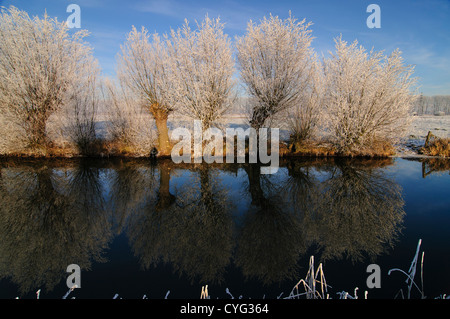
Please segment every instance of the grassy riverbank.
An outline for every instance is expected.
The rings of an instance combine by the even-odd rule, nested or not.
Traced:
[[[395,143],[387,140],[375,140],[368,146],[360,148],[356,151],[339,152],[333,144],[325,139],[311,139],[301,142],[290,142],[286,131],[280,129],[280,138],[279,153],[281,158],[304,157],[366,157],[379,158],[396,156],[401,157],[417,156],[450,157],[450,116],[415,116],[408,132]],[[138,145],[121,140],[113,138],[104,133],[104,122],[100,122],[98,126],[98,137],[90,141],[82,150],[76,145],[67,140],[56,138],[45,148],[29,149],[14,151],[0,155],[4,157],[27,158],[56,158],[93,157],[120,157],[143,158],[151,157],[152,148],[157,147],[156,142],[143,145]],[[239,117],[233,116],[224,125],[244,126],[244,122]],[[172,128],[180,124],[180,119],[172,119]],[[226,146],[224,141],[224,154],[226,154]],[[430,137],[427,144],[427,137],[430,132]]]

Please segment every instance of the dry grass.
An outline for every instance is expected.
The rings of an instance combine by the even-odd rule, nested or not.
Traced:
[[[335,148],[330,143],[326,143],[319,141],[306,140],[308,141],[290,143],[288,148],[288,152],[285,153],[286,156],[318,156],[316,157],[325,156],[335,156],[337,153]]]
[[[96,139],[81,151],[77,146],[72,143],[61,143],[55,144],[51,143],[47,148],[40,148],[26,149],[16,152],[11,152],[7,154],[3,154],[4,157],[19,158],[65,158],[88,157],[139,157],[148,156],[150,153],[150,148],[146,154],[138,147],[133,146],[133,144],[125,143],[119,140],[108,140]]]
[[[325,277],[322,264],[321,262],[315,271],[314,256],[310,256],[309,268],[305,279],[301,279],[294,287],[289,295],[286,299],[297,299],[301,297],[305,297],[308,299],[329,299],[329,295],[327,290],[328,286]],[[304,292],[301,291],[301,286],[304,290]]]
[[[310,256],[309,265],[307,273],[304,279],[299,280],[292,289],[288,296],[283,298],[288,300],[297,299],[333,299],[329,292],[332,287],[327,283],[322,263],[320,263],[316,269],[314,256]],[[426,299],[424,291],[424,251],[420,255],[422,239],[419,239],[414,257],[407,272],[399,268],[393,268],[388,271],[388,277],[395,273],[400,273],[406,277],[406,290],[401,289],[393,298],[410,299],[417,297],[412,292],[418,293],[421,299]],[[360,288],[356,287],[352,294],[346,291],[341,291],[335,292],[339,299],[359,299],[358,292]],[[211,299],[208,289],[208,285],[204,285],[201,289],[200,299]],[[61,299],[65,299],[78,287],[73,285]],[[445,293],[436,298],[439,299],[450,299]],[[235,299],[228,288],[224,291],[229,295],[231,299]],[[416,282],[416,275],[419,270],[420,274],[420,283]],[[367,289],[362,297],[367,300],[369,296]],[[36,293],[36,298],[40,300],[40,288]],[[120,299],[119,294],[115,294],[112,299]],[[169,289],[163,299],[167,299],[170,293]],[[238,299],[247,299],[240,295]],[[280,299],[283,294],[282,292],[277,299]],[[142,299],[148,299],[145,294]]]
[[[396,151],[391,141],[384,139],[374,139],[369,145],[361,147],[360,149],[356,150],[349,154],[343,154],[346,155],[353,156],[376,157],[388,157],[394,155]]]
[[[150,145],[140,145],[129,142],[128,143],[121,139],[113,139],[105,140],[97,139],[89,143],[88,147],[82,150],[72,143],[55,143],[46,148],[38,149],[27,149],[17,152],[6,154],[12,157],[65,157],[90,156],[109,157],[118,156],[141,157],[149,156],[151,149]],[[308,142],[288,144],[280,142],[279,147],[279,153],[280,157],[334,157],[338,156],[351,157],[388,157],[394,154],[395,150],[391,144],[381,142],[377,143],[370,147],[351,152],[341,153],[336,150],[331,143],[322,142],[308,141]],[[228,150],[224,141],[223,150],[224,159],[228,151],[233,152],[236,157],[237,155],[236,143],[233,150]],[[245,154],[248,155],[248,143],[245,147]],[[191,154],[193,157],[193,147],[191,147]],[[270,153],[270,144],[267,151]]]
[[[427,143],[419,151],[420,153],[425,155],[432,156],[450,157],[450,138],[441,138],[435,137]]]
[[[351,157],[388,157],[395,154],[395,149],[393,145],[389,140],[378,139],[372,141],[370,145],[358,147],[348,151],[338,151],[332,143],[325,141],[315,141],[311,140],[291,143],[288,148],[289,151],[284,156],[305,156],[328,157],[338,156]]]
[[[102,151],[101,156],[109,156],[114,157],[112,156],[135,157],[142,157],[149,156],[151,149],[151,145],[148,145],[148,149],[145,149],[145,147],[142,147],[133,143],[127,143],[122,140],[110,140],[108,141],[104,141],[102,147]]]

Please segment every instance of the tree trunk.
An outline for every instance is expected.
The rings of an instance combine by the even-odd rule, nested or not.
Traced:
[[[158,194],[158,200],[155,208],[159,211],[169,208],[171,204],[175,202],[175,196],[170,193],[170,173],[171,169],[170,164],[171,162],[164,161],[159,164],[160,178],[160,182]]]
[[[47,117],[40,116],[40,117],[30,119],[28,124],[29,128],[30,143],[30,147],[35,150],[40,149],[47,150],[49,143],[46,133],[46,127]]]
[[[217,210],[216,200],[219,199],[214,196],[212,189],[212,186],[210,181],[209,168],[206,166],[202,166],[201,165],[199,175],[200,173],[200,184],[201,200],[208,213],[210,213],[214,214]]]
[[[169,156],[171,151],[171,146],[168,134],[167,120],[168,118],[168,112],[164,110],[160,109],[158,104],[154,104],[149,108],[154,118],[157,127],[158,135],[158,142],[159,146],[158,149],[160,156]]]
[[[434,135],[430,132],[432,131],[429,131],[426,138],[424,146],[425,148],[428,147],[430,142],[431,142],[431,139]]]
[[[249,183],[249,191],[251,196],[252,204],[258,206],[263,206],[266,202],[266,198],[265,198],[263,190],[261,186],[261,180],[260,165],[252,164],[243,166],[247,174]]]

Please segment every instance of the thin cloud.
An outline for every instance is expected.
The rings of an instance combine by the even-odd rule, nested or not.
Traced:
[[[415,64],[421,66],[425,66],[431,68],[443,70],[450,70],[450,56],[439,55],[430,49],[425,47],[420,47],[408,50],[407,58],[409,63]]]
[[[140,2],[134,5],[133,9],[142,12],[146,12],[165,16],[182,20],[186,19],[190,21],[198,20],[199,21],[207,14],[211,17],[220,17],[221,21],[225,23],[225,28],[239,31],[245,31],[248,21],[253,18],[259,19],[263,17],[262,11],[253,8],[234,1],[228,1],[225,5],[221,3],[220,9],[215,7],[215,2],[209,2],[207,7],[199,3],[191,3],[171,0],[173,1],[156,1]]]
[[[140,3],[134,5],[134,9],[139,10],[137,11],[159,14],[172,17],[180,17],[180,11],[184,11],[185,10],[180,10],[180,4],[175,4],[174,2],[170,1],[148,1],[150,2]],[[187,8],[182,8],[185,9]]]

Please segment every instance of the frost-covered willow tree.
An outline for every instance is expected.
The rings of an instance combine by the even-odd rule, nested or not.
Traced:
[[[416,81],[413,75],[414,68],[405,64],[399,50],[395,50],[387,57],[383,52],[367,51],[355,41],[349,45],[340,37],[335,40],[335,52],[328,58],[324,60],[323,65],[326,87],[324,101],[324,112],[330,137],[339,151],[346,152],[359,151],[364,148],[370,147],[375,140],[391,140],[399,136],[408,125],[412,106],[417,96],[413,91]]]
[[[176,89],[173,84],[173,69],[166,45],[166,41],[157,34],[150,35],[143,26],[139,32],[134,26],[128,35],[125,43],[121,48],[121,53],[118,59],[118,77],[121,84],[126,86],[130,89],[134,96],[135,101],[149,110],[155,121],[158,132],[159,154],[165,156],[170,154],[171,147],[168,132],[167,122],[169,114],[173,111],[172,99],[170,98],[174,93]]]
[[[315,55],[310,60],[309,69],[300,89],[300,92],[297,103],[287,110],[286,114],[283,115],[287,117],[287,125],[290,136],[291,143],[301,143],[309,139],[313,138],[318,131],[321,123],[321,116],[324,87],[324,78],[322,70],[322,65]]]
[[[70,32],[65,22],[60,22],[47,16],[30,18],[27,13],[12,6],[8,8],[2,8],[0,18],[0,114],[3,121],[15,124],[10,126],[11,132],[3,132],[6,138],[13,136],[19,129],[25,133],[22,137],[23,146],[34,150],[40,149],[45,151],[50,142],[46,131],[46,127],[49,117],[64,106],[75,101],[81,103],[80,94],[88,94],[92,90],[80,91],[80,87],[90,88],[91,84],[85,84],[94,79],[91,75],[98,70],[90,47],[82,40],[88,35],[87,31]]]
[[[118,150],[141,155],[148,155],[154,146],[158,146],[158,140],[153,128],[154,124],[152,120],[153,116],[147,108],[142,107],[142,103],[136,99],[134,92],[121,81],[113,81],[106,78],[104,87],[105,87],[104,93],[108,116],[108,123],[106,130],[107,137]]]
[[[77,74],[79,81],[74,81],[71,86],[71,93],[64,103],[60,112],[57,112],[55,116],[50,119],[48,124],[47,133],[51,138],[55,130],[59,128],[63,141],[68,141],[75,146],[79,153],[83,155],[93,155],[96,151],[95,145],[98,137],[96,129],[98,110],[102,100],[102,92],[103,81],[100,77],[100,69],[96,61],[93,60],[92,63],[88,63],[91,67],[80,70]]]
[[[183,115],[200,121],[204,130],[220,119],[231,106],[234,100],[234,90],[235,82],[233,78],[234,70],[234,60],[232,56],[232,50],[230,38],[224,32],[224,24],[218,19],[210,19],[207,15],[201,23],[197,25],[197,29],[192,29],[186,19],[182,27],[170,32],[169,53],[174,69],[174,77],[173,82],[175,86],[172,97],[176,107],[176,111]]]
[[[313,53],[311,46],[312,39],[310,27],[311,23],[306,23],[305,20],[298,21],[290,15],[284,20],[271,15],[269,19],[265,17],[258,25],[251,21],[248,23],[246,35],[236,39],[237,59],[240,76],[250,98],[250,123],[255,129],[268,125],[268,121],[277,113],[288,110],[298,104],[304,88],[305,82],[311,70],[310,65],[310,59]]]

